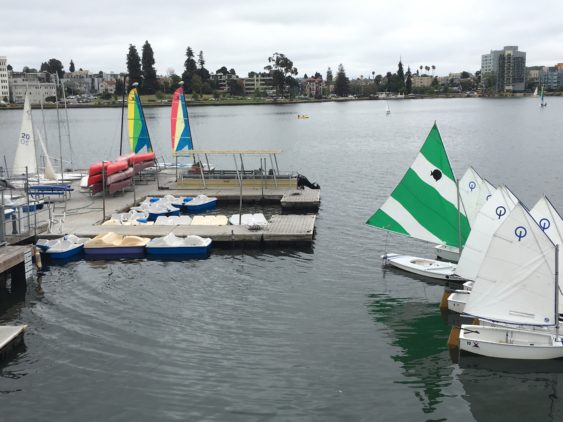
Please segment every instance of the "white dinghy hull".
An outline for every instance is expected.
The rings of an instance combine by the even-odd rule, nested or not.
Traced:
[[[532,360],[542,360],[563,358],[563,345],[561,337],[555,335],[546,329],[545,331],[533,331],[515,328],[496,326],[468,325],[463,324],[460,331],[460,339],[459,346],[461,351],[494,358]]]
[[[437,258],[448,261],[454,262],[458,263],[460,255],[459,248],[446,245],[442,245],[435,246],[435,250]]]
[[[454,312],[459,313],[463,313],[470,293],[470,291],[466,290],[456,290],[449,295],[448,300],[448,310]]]
[[[395,254],[387,254],[382,256],[385,265],[390,265],[405,271],[422,276],[435,279],[446,280],[454,279],[455,280],[461,280],[455,274],[456,265],[449,262],[435,260],[405,255]]]

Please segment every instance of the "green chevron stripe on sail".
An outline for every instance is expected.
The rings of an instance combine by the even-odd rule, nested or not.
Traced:
[[[464,211],[458,216],[457,201],[457,189],[454,175],[439,133],[438,128],[434,125],[415,160],[391,195],[379,210],[368,220],[367,224],[394,232],[434,243],[441,243],[452,246],[458,246],[460,235],[463,246],[470,231],[470,226]]]

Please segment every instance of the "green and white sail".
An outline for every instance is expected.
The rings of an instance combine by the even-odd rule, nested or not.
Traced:
[[[458,194],[455,177],[437,127],[435,123],[415,160],[391,195],[381,207],[368,219],[367,224],[376,227],[433,243],[449,245],[455,247],[464,245],[470,231],[470,226],[464,211],[458,212]]]

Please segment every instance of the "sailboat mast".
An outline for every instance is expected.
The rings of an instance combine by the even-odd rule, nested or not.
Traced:
[[[55,70],[55,82],[56,80],[55,89],[56,111],[57,117],[58,135],[59,137],[60,163],[61,179],[61,183],[64,183],[64,170],[63,159],[62,140],[60,120],[59,106],[58,89],[58,74]]]
[[[120,146],[119,151],[120,157],[122,154],[122,141],[123,135],[124,115],[125,96],[126,88],[126,81],[127,75],[124,75],[123,80],[122,104],[121,117],[121,123],[120,142]]]
[[[461,229],[461,219],[460,200],[459,179],[456,178],[456,186],[457,200],[458,220],[458,251],[460,255],[462,250]]]
[[[73,171],[74,170],[73,161],[73,153],[70,132],[70,127],[69,120],[67,103],[65,89],[64,84],[60,81],[62,92],[63,99],[64,103],[65,115],[66,133],[68,138],[69,149],[70,159],[70,167]]]
[[[559,243],[555,247],[555,312],[556,330],[556,334],[559,338],[559,278]]]

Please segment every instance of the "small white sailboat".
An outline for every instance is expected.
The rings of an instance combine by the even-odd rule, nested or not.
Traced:
[[[465,312],[472,316],[490,321],[488,325],[473,325],[465,324],[461,325],[459,346],[461,351],[497,358],[537,360],[563,358],[563,343],[559,331],[559,276],[558,272],[559,246],[554,244],[524,206],[518,203],[494,233],[492,240],[478,272],[471,294],[465,308]]]
[[[414,162],[386,201],[367,222],[368,225],[436,244],[445,244],[451,247],[463,246],[470,231],[469,223],[462,206],[458,212],[459,197],[457,191],[456,180],[436,124],[435,123]],[[456,270],[453,263],[417,257],[411,257],[400,254],[384,254],[384,263],[416,274],[438,279],[450,279]]]
[[[456,268],[456,274],[461,278],[469,280],[474,280],[481,265],[495,231],[509,214],[518,202],[518,200],[510,190],[505,186],[499,186],[489,198],[476,215],[474,219],[474,223]],[[461,313],[468,299],[467,289],[462,290],[457,290],[451,293],[448,298],[448,309],[451,311]]]
[[[386,101],[386,115],[389,115],[391,112],[387,99]]]
[[[538,97],[538,87],[536,86],[532,95],[534,97]]]
[[[491,184],[480,176],[475,169],[470,166],[463,175],[458,184],[459,195],[468,220],[471,227],[474,225],[477,214],[486,202],[489,197],[494,193],[495,189]],[[437,257],[443,260],[458,262],[460,255],[459,248],[441,244],[435,247]]]
[[[27,91],[24,102],[23,114],[20,133],[12,170],[12,174],[20,176],[25,175],[27,170],[28,175],[33,175],[37,173],[37,163],[35,137],[33,127],[32,114],[29,94]]]

